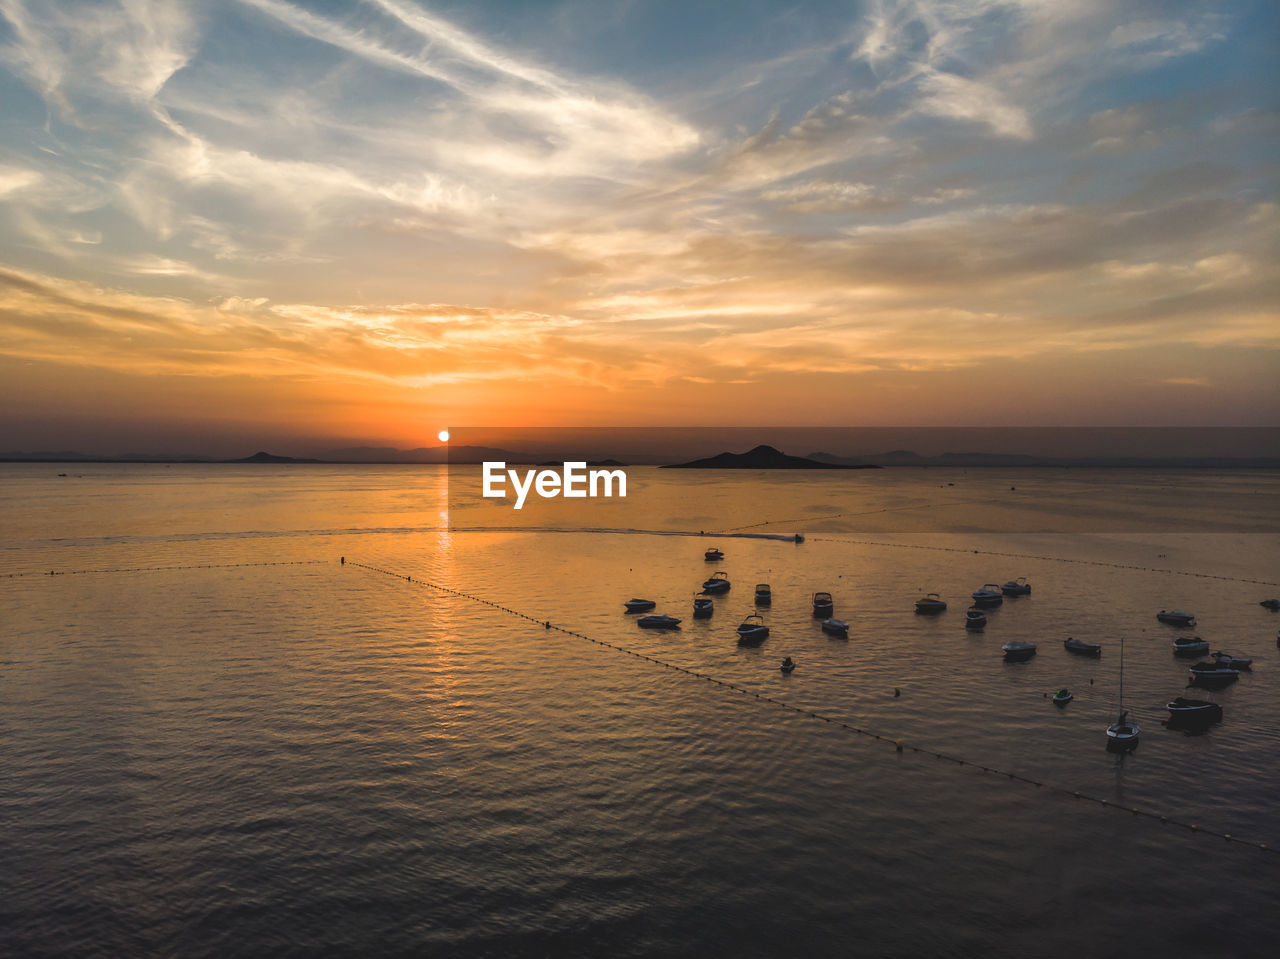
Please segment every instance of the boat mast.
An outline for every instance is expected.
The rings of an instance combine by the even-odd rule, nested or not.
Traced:
[[[1124,662],[1124,638],[1122,634],[1121,641],[1120,674],[1119,695],[1119,710],[1122,717],[1124,712],[1123,701],[1123,684]]]

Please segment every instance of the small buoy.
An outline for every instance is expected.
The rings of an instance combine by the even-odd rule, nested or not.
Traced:
[[[345,565],[345,556],[341,556],[343,557],[340,557],[340,563],[341,565]]]
[[[903,752],[903,741],[898,739],[895,743],[896,751],[900,753]]]
[[[544,628],[548,630],[552,627],[549,621],[544,622]]]
[[[900,689],[896,687],[894,689],[894,697],[897,698],[900,696]]]
[[[1016,487],[1015,486],[1011,486],[1010,489],[1010,491],[1016,491]]]

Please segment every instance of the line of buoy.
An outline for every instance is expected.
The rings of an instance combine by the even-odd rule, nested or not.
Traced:
[[[129,567],[71,570],[51,570],[38,572],[19,572],[4,574],[6,578],[16,578],[32,575],[48,576],[81,575],[104,573],[127,573],[180,570],[224,569],[237,568],[313,565],[323,564],[323,560],[302,560],[298,561],[278,561],[216,564],[195,564],[151,567]]]
[[[502,611],[552,630],[590,642],[698,679],[704,680],[744,695],[751,695],[802,716],[816,718],[877,741],[893,743],[896,752],[903,753],[906,743],[900,739],[892,739],[802,707],[779,700],[699,671],[667,662],[619,645],[566,628],[474,595],[419,578],[415,583]],[[1274,854],[1280,851],[1268,845],[1225,833],[1216,832],[1172,818],[1158,812],[1123,806],[1111,801],[993,767],[980,766],[983,772],[997,773],[1009,779],[1076,799],[1089,801],[1106,808],[1117,809],[1234,843]],[[926,752],[932,752],[936,760],[945,760],[962,767],[979,765],[960,757],[926,748]],[[344,563],[399,580],[402,574],[371,565],[351,561]],[[920,752],[920,747],[911,746],[913,754]]]

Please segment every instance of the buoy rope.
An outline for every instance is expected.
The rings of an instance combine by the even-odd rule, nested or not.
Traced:
[[[972,768],[1054,793],[1143,817],[1243,846],[1274,854],[1280,851],[1264,843],[1207,828],[1150,810],[1129,806],[1076,790],[1043,782],[1027,776],[970,760],[925,746],[906,746],[903,740],[865,729],[806,707],[798,706],[726,680],[555,624],[485,598],[418,577],[351,560],[344,560],[344,564],[435,590],[492,608],[551,630],[607,648],[660,667],[698,679],[815,720],[891,745],[900,753],[909,748],[912,753],[931,755],[937,760]]]
[[[1102,561],[968,548],[836,538],[830,537],[810,537],[811,541],[890,548],[899,548],[997,556],[1007,558],[1028,559],[1109,568],[1160,573],[1265,586],[1280,586],[1280,582],[1276,582],[1165,568],[1143,566]]]
[[[283,566],[316,565],[326,562],[322,560],[301,560],[297,561],[279,561],[209,564],[196,564],[148,567],[124,567],[74,570],[52,570],[36,572],[16,572],[4,574],[4,578],[15,578],[33,575],[48,576],[83,575],[101,573],[129,573],[176,570],[219,569]]]

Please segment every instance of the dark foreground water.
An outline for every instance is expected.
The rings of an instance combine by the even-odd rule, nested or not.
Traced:
[[[19,467],[0,470],[4,525],[0,553],[0,951],[6,955],[877,956],[1268,956],[1279,939],[1280,856],[1212,833],[1280,847],[1280,618],[1256,604],[1280,592],[1276,474],[1099,474],[1067,480],[1033,471],[878,475],[858,487],[848,474],[782,480],[648,475],[650,495],[572,531],[446,530],[444,473],[428,468]],[[1201,737],[1163,729],[1164,702],[1184,691],[1186,671],[1155,611],[1188,608],[1213,647],[1256,658],[1253,672],[1219,694],[1226,720]],[[761,516],[812,517],[806,543],[586,531],[590,529],[715,530],[751,525]],[[1007,600],[982,635],[961,628],[969,591],[1021,575],[1033,582],[1032,596]],[[1071,531],[991,534],[961,500],[980,505],[1011,485],[1040,492],[1017,507],[1028,528]],[[1144,731],[1137,751],[1120,759],[1103,748],[1116,707],[1120,635],[1125,637],[1125,699]],[[733,633],[759,580],[772,583],[771,636],[758,650],[737,647]],[[746,694],[528,621],[425,584],[449,587],[748,690]],[[679,633],[641,632],[620,603],[645,595],[685,621]],[[715,567],[735,583],[709,622],[689,618],[692,593]],[[828,639],[808,613],[810,595],[822,588],[853,627],[848,642]],[[1105,644],[1100,661],[1070,658],[1060,646],[1067,634]],[[1029,664],[1004,664],[998,647],[1013,638],[1040,644]],[[934,589],[952,604],[940,618],[915,616],[912,601]],[[931,518],[961,532],[903,532]],[[1077,696],[1064,710],[1046,698],[1063,685]],[[1172,820],[1109,809],[1074,792]],[[714,543],[728,555],[713,567],[701,554]],[[879,742],[808,713],[885,736]],[[789,677],[776,668],[784,654],[801,664]]]

